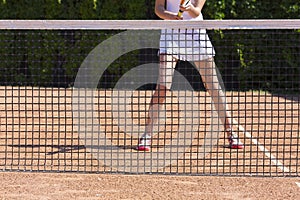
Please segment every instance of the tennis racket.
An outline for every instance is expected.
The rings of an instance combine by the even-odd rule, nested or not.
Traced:
[[[181,6],[187,6],[189,4],[190,0],[181,0],[180,3]],[[178,17],[182,17],[183,11],[179,9],[177,16],[178,14]]]

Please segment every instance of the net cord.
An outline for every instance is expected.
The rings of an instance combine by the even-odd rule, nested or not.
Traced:
[[[275,20],[272,19],[268,20],[204,20],[200,22],[196,21],[160,20],[0,20],[0,30],[70,30],[146,30],[167,29],[165,28],[175,29],[179,28],[184,29],[206,29],[210,30],[219,29],[227,29],[231,30],[236,29],[300,29],[300,19],[295,19]]]

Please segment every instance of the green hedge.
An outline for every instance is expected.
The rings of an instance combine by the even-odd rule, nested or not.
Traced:
[[[300,85],[300,30],[231,30],[211,34],[214,42],[217,53],[216,56],[216,62],[222,72],[226,83],[226,75],[227,77],[228,83],[233,84],[226,87],[232,89],[247,90],[251,89],[281,92],[294,92],[299,91]]]
[[[216,60],[219,68],[224,76],[226,86],[230,89],[256,89],[286,91],[299,91],[300,86],[299,57],[299,30],[254,30],[250,31],[240,30],[232,31],[209,31],[217,52]],[[94,31],[7,31],[0,31],[0,54],[1,84],[12,85],[34,85],[67,87],[72,85],[78,69],[83,60],[91,50],[104,40],[117,32],[113,31],[98,32]],[[27,0],[20,1],[9,0],[0,0],[0,19],[158,19],[153,13],[155,0],[128,0],[124,1],[114,0]],[[300,18],[300,2],[291,0],[269,2],[253,0],[243,0],[239,1],[233,0],[212,0],[206,2],[203,12],[206,19],[280,19]],[[105,72],[104,83],[101,87],[112,87],[115,81],[126,71],[142,62],[138,52],[133,52],[119,59]],[[150,57],[155,58],[153,52]]]

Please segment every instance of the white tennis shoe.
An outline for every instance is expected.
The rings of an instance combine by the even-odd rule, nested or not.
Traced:
[[[231,134],[228,138],[229,144],[229,148],[234,149],[243,149],[244,147],[244,145],[240,140],[237,133],[232,131],[231,129],[228,130],[227,128],[226,132],[231,132]]]
[[[145,135],[141,137],[138,144],[136,148],[136,150],[141,151],[150,151],[151,149],[151,137],[149,136]]]

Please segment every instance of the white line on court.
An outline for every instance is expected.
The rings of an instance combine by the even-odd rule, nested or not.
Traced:
[[[295,182],[298,187],[300,187],[300,182]]]
[[[245,136],[251,140],[253,144],[257,145],[262,152],[264,152],[265,156],[266,156],[271,159],[271,160],[281,171],[286,172],[290,172],[290,170],[289,168],[284,166],[283,163],[278,160],[277,159],[276,157],[271,154],[269,150],[264,147],[258,140],[254,139],[250,133],[245,130],[243,126],[239,125],[235,119],[233,120],[234,124],[238,125],[239,129],[240,130],[244,132]]]

